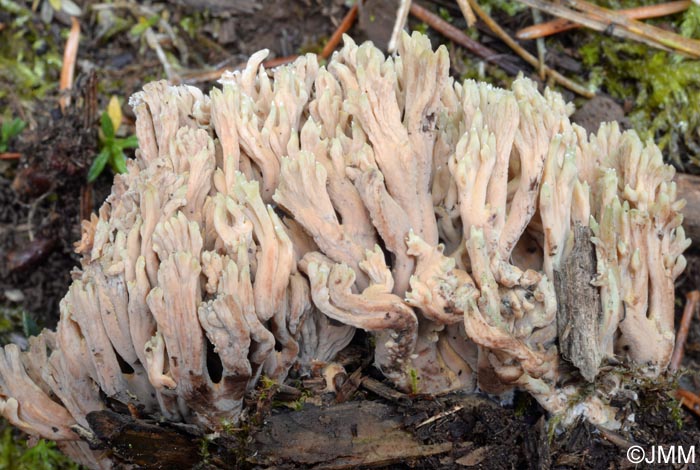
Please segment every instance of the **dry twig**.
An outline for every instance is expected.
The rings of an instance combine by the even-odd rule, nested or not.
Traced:
[[[145,31],[145,36],[148,46],[155,51],[157,56],[163,67],[168,80],[172,84],[179,84],[181,80],[177,73],[174,70],[161,46],[158,38],[151,27],[148,27]]]
[[[324,59],[328,59],[342,40],[342,36],[352,27],[356,20],[358,11],[358,7],[356,3],[346,14],[338,27],[334,32],[324,47],[320,55]],[[246,67],[246,61],[232,67],[228,65],[207,71],[187,74],[183,76],[183,81],[187,83],[197,83],[218,80],[225,71],[234,70],[240,70]],[[272,68],[292,62],[299,57],[296,53],[293,55],[265,60],[262,64],[264,68]]]
[[[597,426],[596,428],[601,434],[603,438],[620,448],[626,450],[638,443],[628,440],[618,433],[603,427]]]
[[[543,38],[538,38],[536,41],[539,65],[538,71],[541,80],[544,80],[546,77],[545,63],[546,51],[545,43]],[[539,10],[535,9],[531,9],[534,23],[537,24],[541,24],[543,21],[542,14]]]
[[[700,58],[700,40],[689,39],[674,33],[629,18],[622,13],[603,8],[581,0],[562,0],[558,2],[552,2],[545,0],[519,0],[523,3],[531,7],[539,9],[549,14],[572,21],[594,30],[601,31],[626,39],[637,41],[662,50],[683,54],[692,58]]]
[[[684,349],[690,326],[693,315],[697,312],[698,304],[700,301],[700,291],[696,290],[693,290],[686,295],[686,302],[679,328],[677,333],[675,345],[669,368],[672,372],[678,370],[683,357]]]
[[[336,403],[343,403],[349,400],[355,393],[359,388],[362,383],[362,374],[363,370],[362,368],[358,368],[350,375],[337,392],[336,397]]]
[[[685,11],[691,4],[690,0],[680,0],[661,4],[644,6],[627,9],[619,10],[619,13],[624,15],[629,18],[639,20],[660,17]],[[516,38],[523,40],[535,39],[559,33],[573,29],[579,28],[581,25],[563,18],[558,19],[524,28],[520,30],[516,33]]]
[[[71,17],[72,26],[65,47],[59,87],[62,95],[59,100],[59,104],[62,111],[65,112],[65,108],[69,107],[71,99],[69,91],[72,87],[74,75],[75,66],[79,44],[80,34],[80,26],[79,22],[75,17]]]
[[[190,73],[183,76],[183,82],[190,84],[199,83],[218,80],[225,71],[232,71],[241,70],[245,68],[247,62],[243,62],[233,66],[225,66],[212,70]],[[292,62],[298,58],[298,55],[294,55],[270,59],[263,62],[262,66],[266,68],[272,68]]]
[[[390,39],[388,43],[387,48],[388,52],[391,53],[395,52],[398,42],[400,34],[404,27],[406,23],[411,5],[411,0],[400,0],[400,4],[397,10],[397,15]]]
[[[487,62],[491,62],[511,74],[518,74],[519,68],[501,60],[502,54],[495,51],[470,38],[460,30],[433,13],[415,3],[411,5],[410,13],[415,17],[443,35],[448,39],[461,46]]]
[[[385,399],[399,403],[405,401],[410,400],[409,396],[396,390],[396,389],[368,376],[362,378],[361,386],[367,390]]]
[[[345,16],[336,30],[332,35],[324,47],[320,55],[327,60],[330,56],[340,43],[343,35],[350,29],[357,19],[358,9],[358,5],[356,2]]]
[[[476,15],[484,21],[489,28],[517,54],[528,63],[535,68],[540,69],[540,61],[535,57],[523,48],[500,27],[478,4],[475,0],[468,0]],[[543,67],[546,75],[562,86],[580,95],[591,99],[595,94],[584,87],[570,80],[551,68],[544,65]]]
[[[457,0],[457,3],[467,23],[467,25],[470,29],[476,22],[476,17],[467,0]]]
[[[676,391],[676,397],[680,400],[681,404],[685,406],[695,413],[696,415],[700,416],[700,397],[692,392],[688,390],[682,388]]]
[[[21,154],[20,153],[12,152],[3,152],[5,153],[0,153],[0,160],[16,160],[21,158]]]
[[[416,429],[451,415],[463,409],[465,405],[456,405],[451,409],[440,413],[427,419],[416,426]]]

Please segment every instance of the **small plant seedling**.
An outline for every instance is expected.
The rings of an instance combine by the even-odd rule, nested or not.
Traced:
[[[417,395],[418,393],[418,374],[416,370],[412,368],[409,372],[410,373],[411,385],[411,394],[413,395]]]
[[[124,149],[138,147],[138,142],[136,136],[131,136],[124,138],[116,137],[116,132],[121,122],[121,112],[118,101],[114,96],[108,105],[108,110],[104,111],[101,116],[101,133],[100,137],[101,149],[99,153],[93,162],[88,173],[88,183],[94,182],[108,164],[114,173],[127,173],[126,158],[124,153]]]
[[[142,36],[145,31],[150,27],[155,26],[158,22],[160,18],[158,15],[153,15],[148,18],[142,17],[138,17],[138,21],[130,30],[130,34],[134,36],[138,37]]]
[[[10,140],[20,134],[26,126],[26,122],[18,118],[14,118],[14,119],[3,122],[0,128],[0,153],[8,151],[9,142]]]

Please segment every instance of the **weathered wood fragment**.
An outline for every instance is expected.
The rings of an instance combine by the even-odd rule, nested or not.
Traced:
[[[590,240],[591,232],[589,227],[576,223],[574,229],[574,245],[572,251],[559,269],[554,271],[554,283],[557,299],[557,325],[560,354],[578,368],[585,379],[591,382],[595,379],[602,359],[598,344],[600,318],[602,313],[598,288],[590,284],[596,270],[595,248]]]
[[[449,460],[462,454],[466,448],[463,444],[438,440],[428,443],[416,432],[425,430],[421,423],[434,427],[444,420],[452,420],[455,410],[474,410],[480,407],[499,407],[493,402],[477,395],[453,395],[438,403],[433,399],[421,402],[421,398],[414,398],[414,406],[409,406],[403,398],[402,403],[365,400],[320,406],[305,404],[301,410],[278,410],[265,417],[259,426],[250,424],[243,428],[232,429],[210,436],[203,436],[194,426],[162,424],[109,410],[90,413],[88,419],[96,444],[113,452],[114,461],[136,465],[143,470],[177,468],[222,469],[263,468],[348,469],[375,467],[385,467],[438,455]],[[450,407],[448,412],[437,412],[444,407]],[[425,413],[430,408],[434,414]]]
[[[687,203],[682,212],[684,216],[683,226],[687,236],[693,240],[694,248],[700,241],[700,176],[687,174],[683,174],[677,173],[674,179],[677,186],[678,196],[679,199],[685,199]]]
[[[387,465],[417,458],[448,452],[452,447],[451,442],[423,445],[407,430],[403,429],[401,417],[392,406],[377,402],[363,401],[345,403],[326,409],[319,407],[309,407],[298,413],[288,413],[271,416],[263,429],[255,435],[249,458],[255,464],[269,466],[286,462],[295,464],[304,468],[325,469],[350,469],[364,466]]]
[[[88,413],[87,420],[95,437],[111,450],[118,459],[149,469],[191,468],[201,460],[199,453],[200,448],[199,441],[196,437],[176,430],[108,410]]]

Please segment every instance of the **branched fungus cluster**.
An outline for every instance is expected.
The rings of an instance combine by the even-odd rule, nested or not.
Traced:
[[[11,344],[0,350],[0,411],[11,423],[32,434],[63,442],[65,450],[92,467],[104,465],[78,438],[88,430],[87,413],[106,408],[104,396],[142,407],[146,412],[216,430],[241,418],[244,396],[264,376],[282,382],[291,371],[303,375],[316,362],[329,363],[360,328],[374,335],[374,363],[389,381],[403,391],[436,394],[458,390],[500,394],[516,388],[530,392],[546,410],[568,421],[579,415],[607,428],[620,426],[608,398],[621,385],[600,369],[613,360],[650,377],[666,370],[674,343],[674,281],[683,269],[686,246],[672,168],[664,164],[658,147],[607,123],[593,136],[568,120],[573,108],[549,89],[540,95],[534,82],[518,77],[510,91],[471,81],[459,84],[449,77],[448,53],[443,46],[434,52],[426,36],[404,34],[397,57],[386,57],[370,43],[357,46],[350,39],[325,67],[311,53],[286,66],[267,71],[261,64],[268,52],[254,53],[244,71],[226,74],[208,96],[193,87],[151,83],[132,99],[140,148],[126,175],[116,177],[111,197],[84,227],[78,249],[83,263],[62,303],[59,327],[31,339],[27,352]],[[599,380],[594,392],[583,393],[585,383]],[[581,308],[580,295],[589,295],[591,308]]]

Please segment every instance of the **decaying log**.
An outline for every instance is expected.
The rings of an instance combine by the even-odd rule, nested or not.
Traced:
[[[254,436],[253,452],[249,454],[254,463],[271,466],[286,462],[292,462],[305,468],[324,469],[350,469],[362,466],[384,465],[447,452],[453,447],[449,442],[423,446],[408,430],[403,429],[401,417],[392,406],[378,402],[362,401],[344,403],[328,409],[312,406],[299,413],[287,413],[273,416],[262,430]]]
[[[601,312],[600,294],[598,288],[590,284],[596,270],[595,250],[590,240],[592,235],[589,227],[576,223],[574,229],[574,243],[573,250],[560,270],[554,270],[554,284],[558,301],[557,318],[557,326],[560,350],[563,357],[568,360],[578,368],[585,379],[592,382],[597,374],[601,359],[598,343],[598,328]]]
[[[172,426],[113,412],[108,410],[90,413],[88,417],[92,432],[103,447],[111,450],[116,460],[137,465],[142,469],[187,468],[235,469],[240,468],[286,468],[347,469],[388,466],[397,463],[460,451],[460,444],[449,442],[425,443],[413,433],[424,424],[423,411],[415,411],[416,416],[412,416],[413,407],[380,401],[362,400],[324,406],[305,404],[301,410],[276,410],[264,419],[261,426],[250,425],[250,430],[236,429],[218,435],[202,436],[189,426]],[[451,418],[452,410],[468,410],[483,406],[498,407],[496,403],[475,395],[452,395],[443,399],[448,412],[436,413],[431,424]],[[429,401],[438,410],[439,404]]]

